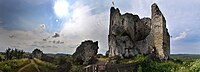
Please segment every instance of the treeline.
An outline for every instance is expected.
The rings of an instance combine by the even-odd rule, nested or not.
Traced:
[[[23,50],[15,49],[8,48],[7,50],[6,48],[5,57],[6,60],[17,59],[23,58],[23,54],[25,53]]]

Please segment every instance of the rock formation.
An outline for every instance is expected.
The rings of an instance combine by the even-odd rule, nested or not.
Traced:
[[[32,58],[36,58],[41,59],[43,55],[43,52],[42,51],[38,49],[34,49],[34,50],[31,55]]]
[[[98,41],[94,42],[90,40],[87,41],[83,42],[82,42],[80,46],[79,45],[75,52],[72,56],[75,62],[79,63],[77,64],[82,64],[86,65],[94,63],[96,61],[96,57],[99,47],[98,46],[98,42],[96,42]]]
[[[122,15],[121,14],[119,9],[118,8],[116,9],[113,7],[111,7],[110,12],[110,22],[108,40],[109,49],[108,51],[109,57],[120,56],[121,58],[126,57],[132,56],[136,54],[150,54],[154,52],[152,51],[157,51],[156,53],[160,59],[168,59],[169,55],[170,45],[170,37],[166,27],[166,23],[165,19],[163,15],[156,4],[154,3],[151,8],[152,8],[152,15],[151,19],[149,18],[144,18],[140,19],[138,15],[134,15],[130,13],[126,13]]]

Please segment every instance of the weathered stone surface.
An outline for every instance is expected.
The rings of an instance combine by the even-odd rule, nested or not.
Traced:
[[[86,65],[94,63],[96,61],[96,57],[99,47],[98,46],[98,42],[96,42],[98,41],[94,42],[90,40],[82,42],[80,46],[79,45],[75,52],[72,56],[75,62],[77,62],[79,64],[85,64]]]
[[[154,44],[158,54],[157,56],[161,59],[168,59],[168,58],[170,54],[170,37],[168,31],[166,27],[166,21],[163,15],[156,4],[155,3],[151,6],[152,14],[152,21],[151,21],[153,25],[153,28],[152,28],[154,32]]]
[[[110,21],[109,38],[109,56],[116,56],[116,55],[121,57],[121,58],[130,56],[131,55],[137,54],[141,52],[140,50],[142,50],[142,51],[144,50],[136,47],[140,47],[141,46],[135,44],[139,44],[143,46],[143,41],[149,34],[151,30],[151,23],[149,18],[140,19],[138,15],[134,15],[130,13],[127,13],[123,15],[121,15],[118,9],[114,9],[112,6],[111,10]],[[147,50],[145,47],[144,49]]]
[[[152,7],[152,19],[148,18],[144,18],[140,19],[138,15],[134,15],[130,13],[126,13],[122,15],[121,14],[118,8],[116,9],[113,7],[111,7],[110,12],[110,22],[108,40],[109,49],[108,51],[109,57],[120,56],[121,58],[125,57],[129,57],[130,55],[141,54],[150,54],[154,51],[157,51],[158,55],[159,58],[164,59],[168,59],[169,53],[169,49],[170,45],[169,40],[170,42],[169,34],[166,28],[166,22],[164,18],[164,17],[156,4],[153,4]]]

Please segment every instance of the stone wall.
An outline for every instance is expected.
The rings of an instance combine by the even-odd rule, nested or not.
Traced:
[[[157,56],[161,59],[168,59],[169,55],[170,45],[170,40],[168,31],[166,27],[166,23],[165,19],[163,15],[156,4],[153,4],[152,7],[152,15],[151,19],[149,18],[144,18],[140,19],[138,15],[134,15],[130,13],[121,14],[119,9],[117,8],[111,7],[110,12],[110,22],[108,40],[109,49],[108,51],[109,57],[112,57],[119,56],[122,58],[131,56],[137,54],[150,54],[154,52],[152,51],[157,51]]]

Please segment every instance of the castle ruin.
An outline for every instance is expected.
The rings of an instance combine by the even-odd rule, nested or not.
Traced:
[[[150,54],[156,51],[156,56],[160,59],[168,59],[170,54],[170,36],[166,27],[166,22],[165,18],[162,13],[159,9],[157,5],[154,3],[151,7],[151,13],[152,11],[151,18],[142,18],[140,19],[138,15],[134,15],[130,13],[121,14],[119,9],[117,8],[111,7],[110,12],[110,22],[108,40],[108,44],[109,48],[108,53],[110,58],[111,57],[119,56],[122,58],[132,56],[136,54]]]

